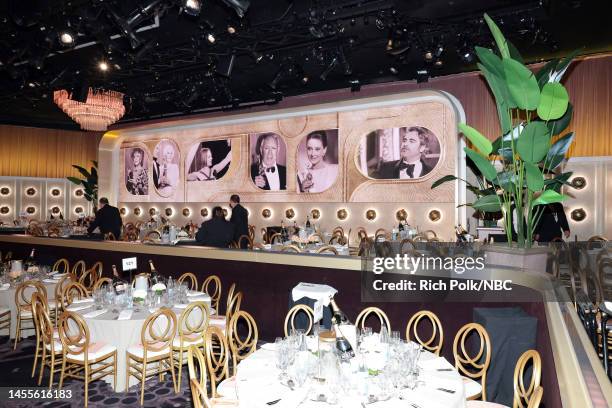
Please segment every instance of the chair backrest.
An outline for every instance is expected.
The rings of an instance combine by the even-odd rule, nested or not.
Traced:
[[[592,248],[601,246],[601,243],[606,242],[609,240],[605,237],[600,235],[595,235],[588,238],[587,243],[587,249],[592,249]]]
[[[246,240],[248,250],[253,248],[253,239],[249,236],[245,235],[241,235],[238,240],[237,243],[237,247],[240,248],[243,241]]]
[[[486,402],[486,377],[490,362],[492,349],[489,336],[484,327],[477,323],[468,323],[461,328],[457,333],[454,339],[453,346],[453,353],[455,361],[455,368],[458,369],[459,373],[473,379],[480,379],[482,387],[482,400]],[[477,334],[479,346],[476,355],[470,355],[466,343],[471,334]]]
[[[355,321],[355,326],[363,330],[366,326],[365,324],[368,318],[372,315],[376,316],[379,319],[381,327],[386,326],[387,333],[391,334],[391,326],[388,318],[384,311],[377,307],[367,307],[360,312],[357,317]]]
[[[98,272],[93,268],[86,270],[79,278],[78,282],[82,285],[89,291],[91,291],[95,285],[98,279]]]
[[[74,264],[72,268],[72,274],[74,274],[79,280],[81,276],[85,271],[86,267],[85,261],[81,260],[80,260]]]
[[[359,242],[358,256],[363,257],[369,257],[372,249],[373,245],[370,241],[369,238],[365,237],[365,238],[361,239],[360,244]]]
[[[338,232],[334,233],[329,241],[329,245],[334,245],[332,244],[336,243],[340,245],[345,245],[347,242],[345,236]]]
[[[264,244],[268,244],[269,243],[269,239],[266,227],[261,229],[262,237],[262,241]]]
[[[103,274],[103,262],[101,261],[97,261],[90,269],[95,271],[97,278],[101,278]]]
[[[270,244],[274,244],[276,239],[277,241],[278,239],[279,243],[282,243],[282,237],[280,233],[274,233],[269,236],[269,242]]]
[[[293,245],[286,245],[281,248],[281,252],[288,252],[301,253],[301,251],[297,246]]]
[[[83,318],[77,313],[69,311],[64,311],[60,317],[58,324],[58,331],[63,350],[64,356],[70,358],[71,355],[78,355],[83,353],[85,363],[88,359],[88,352],[90,341],[90,333],[87,325]]]
[[[77,282],[71,282],[64,286],[60,299],[60,303],[63,310],[66,310],[67,307],[72,304],[75,299],[82,299],[87,297],[87,289],[81,284]]]
[[[255,241],[255,229],[256,229],[255,225],[248,224],[248,235],[252,243],[253,242]]]
[[[76,276],[71,273],[69,273],[69,274],[61,278],[58,282],[55,287],[55,294],[56,306],[57,304],[60,308],[62,306],[61,302],[63,291],[66,285],[67,285],[71,282],[76,282]]]
[[[329,245],[325,245],[316,250],[316,253],[323,253],[328,252],[338,255],[338,253],[336,249],[333,246]]]
[[[541,386],[537,386],[539,387],[536,387],[529,401],[527,408],[538,408],[540,405],[543,395],[543,387]]]
[[[194,408],[212,408],[206,391],[207,383],[207,370],[205,357],[197,346],[194,345],[189,348],[187,361],[188,365],[190,384]]]
[[[526,350],[519,358],[515,367],[513,383],[514,391],[513,408],[527,408],[534,393],[536,388],[540,386],[542,366],[540,354],[535,350]],[[526,371],[528,364],[531,360],[531,372]],[[526,387],[525,380],[526,375],[529,377],[529,381]]]
[[[55,354],[55,343],[53,340],[53,334],[54,328],[49,316],[48,306],[45,301],[39,293],[34,293],[32,296],[32,308],[37,334],[42,340],[44,345],[50,347],[51,354]]]
[[[116,241],[116,236],[111,232],[107,232],[106,234],[105,232],[103,239],[105,240]]]
[[[108,285],[112,285],[113,283],[112,279],[107,277],[104,277],[97,280],[91,290],[93,292],[98,289],[102,288],[104,286]]]
[[[220,304],[222,286],[221,281],[219,277],[215,275],[211,275],[205,279],[202,285],[201,291],[207,293],[211,298],[211,304],[214,309],[219,313],[219,302]]]
[[[205,351],[208,376],[210,380],[211,392],[212,397],[217,397],[217,384],[224,379],[229,377],[229,366],[230,352],[226,337],[220,328],[210,325],[205,334]]]
[[[442,349],[444,337],[443,332],[443,328],[437,315],[430,311],[424,310],[416,313],[409,319],[406,329],[406,341],[414,340],[426,349],[439,356]],[[422,319],[428,320],[432,327],[432,333],[428,340],[424,340],[420,337],[418,327]]]
[[[15,303],[18,310],[31,305],[32,298],[32,294],[36,292],[40,294],[46,301],[46,291],[43,285],[41,285],[39,281],[30,280],[22,282],[17,288],[14,295]]]
[[[226,323],[229,324],[230,320],[235,313],[240,310],[241,303],[242,299],[242,292],[236,292],[230,299],[228,296],[228,301],[227,303],[225,317],[226,315]]]
[[[255,319],[248,312],[241,310],[237,310],[232,316],[227,328],[227,337],[231,350],[234,374],[236,374],[237,366],[239,362],[245,359],[256,350],[258,339],[258,328]]]
[[[177,281],[179,284],[184,283],[186,284],[189,290],[198,290],[198,283],[197,278],[194,273],[190,272],[185,272],[179,277]]]
[[[377,241],[379,237],[382,237],[386,239],[390,239],[390,235],[387,231],[387,230],[383,228],[380,228],[375,231],[375,241]]]
[[[198,301],[189,304],[180,315],[178,319],[178,332],[181,349],[186,344],[197,339],[203,339],[204,334],[209,324],[210,312],[208,305],[204,302]]]
[[[69,272],[69,263],[67,259],[65,258],[61,258],[55,262],[52,268],[52,272],[67,273]]]
[[[426,239],[430,240],[434,238],[437,238],[437,235],[435,231],[431,230],[427,230],[421,233]]]
[[[146,360],[148,352],[158,352],[166,349],[170,350],[173,341],[177,330],[177,318],[174,312],[170,308],[162,307],[146,319],[141,330],[141,344],[143,348],[144,356]]]
[[[288,312],[285,319],[284,324],[284,333],[286,338],[289,335],[291,330],[297,329],[295,325],[295,320],[296,316],[301,314],[306,316],[308,320],[308,325],[304,330],[307,336],[311,332],[314,322],[314,312],[312,308],[307,305],[301,304],[297,304],[292,307]]]

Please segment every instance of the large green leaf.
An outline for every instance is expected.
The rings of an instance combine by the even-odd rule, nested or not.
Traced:
[[[487,195],[480,198],[471,205],[475,209],[479,210],[483,212],[492,212],[501,211],[501,207],[500,205],[499,198],[495,195]]]
[[[483,155],[488,156],[492,151],[492,145],[490,141],[477,130],[463,123],[459,123],[458,126],[459,130],[465,135],[475,148],[476,147]]]
[[[559,62],[555,69],[550,76],[549,82],[560,82],[563,76],[573,59],[579,54],[580,50],[574,50],[568,55]]]
[[[548,204],[552,203],[561,202],[568,197],[560,194],[553,190],[544,190],[540,196],[534,200],[532,204],[534,206]]]
[[[547,153],[546,160],[546,168],[549,170],[553,170],[561,164],[565,158],[567,152],[573,141],[574,137],[574,132],[570,132],[557,140],[550,148]]]
[[[571,176],[572,176],[573,172],[566,172],[556,176],[552,179],[548,179],[544,181],[544,182],[546,189],[550,189],[554,190],[558,192],[561,186],[566,185],[572,185],[568,181]]]
[[[567,109],[564,115],[560,118],[556,120],[547,122],[547,125],[551,131],[551,134],[554,135],[560,134],[562,132],[568,127],[571,121],[573,112],[573,107],[571,103],[568,103]]]
[[[534,192],[542,190],[544,187],[544,179],[541,171],[538,166],[529,162],[525,162],[526,178],[528,189]]]
[[[504,79],[497,76],[486,69],[481,63],[476,64],[483,74],[495,98],[500,124],[503,134],[511,130],[512,126],[511,118],[509,113],[509,109],[517,106],[516,105],[511,96]]]
[[[523,160],[533,163],[537,163],[545,157],[548,151],[549,145],[549,131],[544,122],[537,121],[529,123],[523,130],[520,135],[516,144],[516,149]]]
[[[81,185],[82,184],[82,180],[75,177],[67,177],[68,180],[77,185]]]
[[[498,173],[496,183],[498,185],[507,192],[511,192],[515,190],[515,186],[517,181],[517,177],[515,173],[511,171],[506,171]]]
[[[546,121],[559,119],[564,115],[567,109],[569,100],[569,96],[564,86],[559,83],[548,83],[542,88],[540,102],[537,108],[538,115],[541,119]]]
[[[519,62],[509,58],[503,60],[506,82],[512,98],[520,109],[535,110],[539,104],[540,98],[540,89],[534,75],[529,69]]]
[[[559,59],[552,59],[543,66],[535,75],[541,90],[545,84],[549,82],[550,74],[554,71],[556,67],[559,62]]]
[[[505,75],[501,58],[497,55],[491,50],[487,48],[476,46],[475,48],[475,52],[477,55],[481,64],[490,72],[498,77],[503,79]]]
[[[525,64],[524,60],[520,53],[513,43],[511,41],[507,40],[506,41],[510,54],[510,58],[511,58],[521,63],[521,64]]]
[[[86,178],[90,177],[91,175],[86,169],[80,166],[76,165],[72,165],[72,167],[76,169]]]
[[[482,174],[487,180],[491,181],[495,180],[497,176],[497,172],[494,167],[489,160],[480,154],[473,150],[466,147],[464,150],[469,158],[473,161],[478,168]]]
[[[510,54],[507,42],[501,31],[494,21],[485,13],[484,18],[495,40],[497,46],[500,52],[501,58],[510,58]]]

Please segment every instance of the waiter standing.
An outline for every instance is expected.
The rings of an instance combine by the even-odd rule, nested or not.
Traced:
[[[570,234],[570,230],[563,206],[561,203],[553,203],[545,206],[538,224],[535,230],[535,234],[534,238],[539,242],[550,242],[556,239],[562,239],[562,233],[565,238],[569,238]]]
[[[232,209],[232,213],[230,221],[234,226],[234,241],[238,242],[238,241],[242,235],[249,236],[248,227],[248,211],[244,207],[240,205],[240,197],[235,194],[230,197],[230,202],[229,204]],[[243,241],[240,242],[240,248],[247,248],[247,243]]]
[[[97,227],[102,234],[111,233],[114,235],[115,239],[119,239],[121,234],[122,220],[118,209],[110,205],[108,199],[102,196],[99,201],[99,208],[96,213],[95,218],[88,228],[88,233],[91,234]]]

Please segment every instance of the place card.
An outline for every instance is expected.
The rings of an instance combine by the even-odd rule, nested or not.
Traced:
[[[131,309],[124,309],[126,310],[122,310],[117,318],[117,320],[130,320],[132,316],[133,312],[133,310]]]
[[[94,318],[103,314],[107,312],[107,309],[102,309],[100,310],[96,310],[83,314],[83,317],[88,318]]]

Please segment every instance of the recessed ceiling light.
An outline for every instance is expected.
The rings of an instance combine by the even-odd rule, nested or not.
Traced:
[[[60,43],[64,46],[73,46],[76,41],[75,35],[70,31],[66,30],[59,32],[59,39]]]
[[[102,71],[107,71],[109,68],[108,62],[102,61],[100,63],[99,61],[98,68]]]
[[[427,61],[431,61],[433,58],[433,53],[429,50],[424,53],[424,59]]]
[[[395,75],[398,74],[399,71],[397,70],[398,69],[392,66],[391,68],[390,66],[390,72]]]
[[[201,2],[198,0],[184,0],[183,3],[183,9],[186,14],[193,16],[197,16],[200,14],[201,8]]]
[[[235,34],[236,32],[236,28],[234,26],[230,25],[228,25],[227,30],[229,34]]]
[[[207,38],[207,39],[211,44],[215,43],[216,40],[214,35],[211,33],[209,33],[206,38]]]

